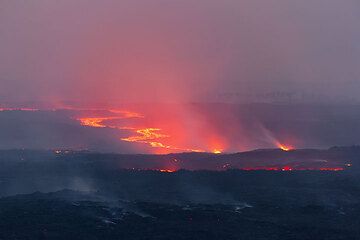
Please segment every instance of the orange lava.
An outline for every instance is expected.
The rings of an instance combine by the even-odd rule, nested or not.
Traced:
[[[158,133],[162,130],[158,128],[146,128],[144,129],[139,129],[135,131],[138,135],[129,137],[127,138],[122,138],[121,140],[129,142],[144,143],[149,145],[152,147],[156,148],[160,148],[178,151],[193,152],[203,152],[205,151],[199,149],[195,149],[183,148],[175,146],[167,145],[159,141],[162,139],[171,137],[169,135]]]
[[[225,140],[220,137],[222,133],[216,132],[216,129],[200,124],[196,121],[188,121],[190,112],[185,114],[181,109],[175,108],[161,108],[161,114],[154,115],[152,110],[142,109],[141,112],[124,109],[93,107],[77,107],[61,104],[55,108],[43,109],[52,111],[65,110],[74,111],[74,119],[78,121],[83,127],[102,128],[108,128],[120,130],[128,130],[129,136],[120,138],[121,141],[146,145],[154,149],[152,153],[160,153],[164,154],[174,152],[210,152],[216,154],[220,154],[224,152],[226,148]],[[39,111],[39,109],[22,107],[16,108],[5,107],[0,107],[0,111]],[[134,119],[137,121],[126,121],[126,119]],[[193,134],[197,137],[192,138]]]
[[[164,113],[156,115],[146,109],[141,110],[142,113],[126,109],[87,108],[77,107],[61,106],[60,110],[73,110],[78,111],[80,115],[76,119],[83,126],[95,128],[110,128],[120,130],[127,130],[132,135],[120,138],[121,141],[146,145],[156,149],[151,152],[158,153],[185,152],[210,152],[214,154],[223,154],[229,147],[228,139],[224,137],[222,132],[212,126],[204,124],[205,119],[193,126],[193,121],[187,121],[188,117],[183,114],[177,114],[179,109],[160,109]],[[280,149],[284,151],[290,151],[294,149],[292,145],[282,143],[273,138],[273,143]],[[0,108],[0,111],[37,111],[40,109],[30,108]],[[141,122],[135,121],[119,121],[125,119],[141,119]],[[193,140],[191,136],[196,136]]]
[[[114,118],[107,118],[103,117],[101,118],[80,118],[77,120],[81,122],[79,123],[84,126],[87,126],[99,128],[104,128],[108,126],[103,123],[105,120],[109,120]]]
[[[225,138],[224,140],[221,136],[220,138],[220,134],[215,134],[210,131],[210,135],[207,138],[207,145],[210,150],[211,148],[211,152],[215,154],[220,154],[224,152],[225,146]]]
[[[215,149],[212,151],[214,154],[221,154],[223,152],[221,150]]]
[[[290,146],[291,145],[287,145],[281,144],[280,143],[276,145],[282,150],[285,151],[289,151],[294,150],[294,147]]]
[[[123,126],[117,126],[111,125],[104,123],[105,121],[112,120],[122,119],[137,118],[142,118],[144,117],[140,114],[135,112],[120,110],[109,110],[109,112],[117,114],[115,115],[117,116],[105,117],[85,117],[77,118],[81,125],[86,126],[98,128],[103,128],[107,127],[109,128],[128,129],[132,129],[134,128]]]
[[[174,170],[166,169],[159,169],[160,172],[164,172],[169,173],[176,172]]]
[[[135,131],[140,135],[136,136],[132,136],[127,138],[123,138],[120,140],[131,142],[146,142],[150,143],[152,139],[153,140],[157,139],[166,138],[170,136],[168,135],[157,133],[162,129],[156,128],[147,128],[143,129],[139,129]],[[154,144],[156,145],[155,142]]]
[[[162,133],[162,129],[153,127],[143,128],[145,127],[132,127],[124,125],[110,124],[106,122],[108,121],[121,119],[138,118],[145,118],[142,114],[135,112],[124,110],[116,110],[112,109],[108,111],[116,116],[100,117],[83,117],[77,118],[81,125],[90,127],[99,128],[112,128],[122,130],[130,130],[134,132],[134,135],[132,136],[121,138],[120,140],[127,142],[146,144],[151,147],[165,150],[167,151],[162,153],[175,151],[192,152],[206,152],[202,149],[182,147],[166,143],[173,137],[168,134]],[[220,150],[213,150],[217,152],[215,153],[220,153]]]

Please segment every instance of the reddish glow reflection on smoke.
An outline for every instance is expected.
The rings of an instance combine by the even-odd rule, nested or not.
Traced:
[[[279,146],[277,147],[284,151],[290,151],[295,149],[293,146],[289,145],[281,144],[276,145]]]
[[[174,152],[209,152],[217,154],[223,153],[227,151],[241,151],[243,147],[235,148],[240,142],[234,143],[234,136],[229,140],[229,131],[226,127],[229,123],[225,123],[220,120],[211,122],[208,118],[204,117],[207,114],[198,115],[196,111],[192,111],[187,108],[180,107],[176,105],[157,106],[155,103],[152,107],[132,110],[117,109],[103,110],[107,112],[106,115],[100,115],[99,110],[92,109],[94,112],[87,110],[86,114],[77,118],[81,125],[89,127],[100,128],[109,128],[128,131],[129,135],[120,138],[121,141],[146,146],[149,148],[151,153],[164,154]],[[283,143],[271,136],[271,141],[276,147],[285,151],[295,150],[293,144]],[[239,134],[235,140],[246,144],[246,140]],[[230,132],[237,131],[236,125]]]
[[[98,116],[98,112],[95,116],[91,116],[92,114],[87,113],[87,116],[83,116],[76,118],[80,123],[81,125],[96,128],[110,128],[122,130],[130,130],[133,134],[119,139],[123,141],[136,144],[144,144],[151,147],[153,153],[160,154],[175,152],[204,152],[209,150],[205,145],[200,149],[200,144],[195,146],[184,143],[187,143],[186,139],[191,139],[191,136],[186,136],[186,131],[180,120],[171,115],[166,119],[158,119],[155,117],[145,119],[139,124],[129,122],[123,123],[116,122],[117,120],[130,119],[141,119],[145,118],[144,115],[137,112],[122,110],[112,109],[108,111],[114,115],[108,116]],[[219,148],[209,148],[210,151],[216,151],[217,153],[223,151],[223,147]]]
[[[61,108],[57,109],[50,108],[53,111],[62,110],[71,111],[77,121],[83,126],[94,128],[107,128],[119,130],[119,140],[131,144],[136,147],[139,146],[139,152],[147,152],[159,154],[164,154],[174,152],[209,152],[217,154],[228,152],[237,152],[266,147],[274,146],[285,151],[295,150],[294,143],[298,144],[297,140],[288,135],[284,137],[284,134],[277,136],[268,130],[244,129],[238,119],[234,118],[234,114],[227,114],[234,109],[226,109],[226,114],[214,112],[210,109],[205,110],[196,106],[176,104],[149,104],[144,107],[144,105],[124,105],[120,108],[95,106],[91,107],[87,106],[75,107],[58,104]],[[0,111],[39,111],[39,109],[27,107],[21,108],[12,108],[2,107]],[[268,145],[257,145],[258,141],[252,136],[259,136],[260,138],[265,135]]]

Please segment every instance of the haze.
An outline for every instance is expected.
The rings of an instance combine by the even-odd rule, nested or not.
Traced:
[[[360,78],[360,5],[358,1],[317,0],[311,1],[289,0],[227,0],[223,1],[207,0],[142,0],[102,1],[76,0],[0,1],[0,149],[88,149],[96,151],[130,153],[210,152],[235,152],[263,148],[326,148],[335,146],[360,144],[359,104]]]
[[[222,1],[208,0],[183,0],[179,1],[149,0],[96,1],[72,0],[55,1],[51,0],[15,1],[0,0],[0,102],[13,102],[40,101],[55,105],[65,101],[74,101],[91,103],[156,102],[227,101],[244,102],[265,100],[261,96],[274,93],[302,95],[301,101],[358,102],[360,53],[360,3],[354,0],[339,1],[335,0],[294,1],[280,0],[226,0]]]

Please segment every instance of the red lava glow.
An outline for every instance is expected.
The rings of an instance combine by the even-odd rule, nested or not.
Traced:
[[[104,109],[80,109],[84,111],[96,111],[102,110],[108,112],[108,116],[94,114],[77,118],[81,125],[96,128],[111,128],[121,130],[129,130],[134,134],[119,139],[122,141],[132,143],[143,144],[155,149],[152,153],[163,154],[174,152],[210,152],[216,154],[224,153],[228,145],[227,141],[217,129],[201,126],[196,126],[195,130],[201,129],[201,132],[194,133],[190,130],[195,127],[184,124],[180,116],[173,114],[161,114],[154,116],[150,119],[142,113],[120,109],[112,109],[108,110]],[[283,151],[289,151],[295,148],[288,144],[284,144],[274,140],[274,144]],[[130,122],[123,123],[115,122],[122,119],[142,119],[141,123],[137,122],[136,124],[126,125]],[[191,143],[193,134],[196,134],[197,142]],[[151,115],[151,112],[146,112]]]
[[[175,170],[165,169],[159,169],[160,172],[164,172],[169,173],[175,172]]]
[[[207,124],[208,120],[206,117],[201,118],[189,118],[190,115],[195,113],[171,106],[167,108],[159,107],[154,104],[153,109],[141,108],[140,112],[126,109],[106,108],[89,108],[62,106],[58,109],[52,109],[53,111],[62,110],[70,110],[76,112],[80,115],[75,118],[82,126],[96,128],[107,128],[116,129],[120,131],[125,130],[128,135],[120,137],[120,141],[137,144],[140,144],[151,147],[147,150],[153,153],[164,154],[174,152],[210,152],[216,154],[222,154],[232,146],[226,141],[229,141],[216,126]],[[273,138],[274,144],[283,151],[289,151],[295,148],[288,144],[284,144],[278,141]],[[13,108],[3,107],[0,111],[39,111],[39,109],[31,108]]]
[[[143,129],[134,130],[138,135],[120,139],[128,142],[143,143],[147,144],[154,148],[160,148],[178,151],[193,152],[203,152],[205,151],[199,149],[195,149],[183,148],[175,146],[167,145],[161,142],[160,141],[165,138],[170,138],[170,135],[169,135],[158,133],[162,130],[158,128],[147,128]]]
[[[81,125],[84,126],[98,128],[110,128],[122,130],[130,130],[134,132],[134,135],[127,137],[119,139],[126,142],[138,143],[145,144],[153,148],[165,150],[160,153],[168,153],[173,151],[180,152],[178,151],[187,152],[205,152],[205,150],[200,149],[196,148],[180,147],[180,146],[168,143],[169,141],[173,140],[174,136],[168,134],[162,133],[162,129],[154,127],[135,127],[123,125],[111,124],[107,122],[114,120],[137,118],[144,118],[144,116],[140,113],[123,110],[116,110],[112,109],[108,111],[114,114],[117,116],[101,117],[81,117],[77,118]],[[213,150],[217,153],[221,153],[221,150]]]
[[[292,146],[278,143],[277,145],[278,147],[279,148],[284,151],[289,151],[294,150],[294,146],[293,148]]]
[[[146,128],[144,129],[140,129],[136,130],[136,133],[140,134],[139,135],[126,138],[122,138],[121,140],[131,142],[140,142],[151,143],[151,140],[161,139],[162,138],[166,138],[170,136],[168,135],[157,133],[162,129],[156,128]],[[155,145],[156,145],[155,141],[154,144]]]
[[[243,171],[273,171],[280,172],[301,171],[326,171],[333,172],[342,171],[345,169],[340,167],[316,168],[293,168],[289,166],[269,167],[263,166],[265,167],[256,167],[240,168],[236,168]],[[133,169],[135,168],[129,170],[141,171],[146,170],[153,171],[157,171],[167,173],[172,173],[177,172],[177,168],[164,168],[158,169],[154,168],[142,169]],[[232,169],[230,164],[226,164],[221,167],[223,168],[219,170],[221,171],[225,171],[229,169]]]
[[[214,154],[221,154],[223,152],[221,150],[215,149],[212,151]]]
[[[154,109],[142,109],[141,112],[121,109],[87,108],[80,108],[64,107],[59,110],[71,110],[73,114],[73,118],[78,121],[81,126],[92,128],[106,128],[118,131],[122,135],[115,135],[118,140],[132,144],[138,144],[139,148],[148,152],[158,154],[165,154],[179,152],[207,152],[215,154],[222,154],[231,147],[231,142],[226,137],[226,133],[220,131],[221,128],[217,129],[215,125],[207,124],[207,117],[199,120],[193,117],[189,118],[190,112],[179,113],[178,109]],[[306,165],[280,161],[271,163],[265,161],[262,166],[254,165],[236,165],[236,163],[221,163],[212,169],[218,170],[239,169],[249,171],[263,170],[268,171],[342,171],[345,169],[339,165]],[[147,169],[139,169],[131,168],[134,170],[150,170],[168,173],[175,172],[184,167],[182,159],[173,158],[168,161],[160,165],[155,165]],[[285,139],[279,140],[268,133],[271,144],[286,152],[293,150],[296,140],[287,135]],[[9,108],[0,108],[0,111],[40,111],[39,109],[31,108]],[[67,150],[55,149],[54,154],[66,154],[70,152]],[[349,163],[342,166],[351,167]],[[53,108],[52,111],[59,111]],[[192,169],[191,165],[188,169]],[[140,147],[144,146],[148,148]]]
[[[134,128],[123,126],[116,126],[107,124],[104,122],[111,120],[127,119],[134,118],[144,118],[141,114],[134,112],[119,110],[109,110],[109,112],[117,114],[117,116],[105,117],[83,117],[77,118],[81,125],[86,126],[98,128],[105,128],[105,127],[121,129],[132,129]]]
[[[104,128],[108,126],[102,123],[106,120],[114,119],[112,118],[80,118],[77,120],[81,122],[79,123],[84,126],[89,126],[91,127]]]
[[[133,106],[132,109],[138,109],[134,111],[127,108],[106,108],[93,106],[87,107],[75,107],[62,104],[56,104],[57,108],[50,107],[46,110],[56,111],[61,110],[72,111],[73,117],[76,120],[84,127],[99,128],[109,128],[123,131],[119,140],[125,142],[137,144],[142,151],[160,154],[165,154],[175,152],[210,152],[216,154],[224,153],[227,149],[226,138],[222,136],[223,133],[212,123],[210,123],[206,117],[200,116],[198,112],[191,110],[187,107],[180,107],[177,105],[159,105],[154,104],[149,107],[137,106]],[[0,111],[13,111],[17,110],[26,111],[38,111],[38,109],[26,108],[13,108],[3,107]],[[196,117],[191,116],[196,114]]]
[[[225,139],[222,138],[217,135],[213,134],[212,135],[207,138],[209,138],[207,146],[208,145],[209,147],[211,152],[215,154],[220,154],[224,152],[225,146]]]

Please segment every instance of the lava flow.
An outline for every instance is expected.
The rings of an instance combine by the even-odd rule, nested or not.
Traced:
[[[119,126],[111,124],[107,124],[106,121],[115,120],[125,119],[138,118],[143,118],[144,116],[138,113],[134,112],[119,110],[112,110],[112,109],[108,111],[115,114],[117,114],[117,116],[102,117],[81,117],[76,119],[80,122],[81,126],[86,126],[98,128],[103,128],[107,127],[110,128],[114,128],[123,130],[128,129],[132,129],[134,128],[123,126]]]
[[[282,144],[278,144],[278,146],[281,150],[286,151],[290,151],[295,149],[291,146]]]
[[[120,140],[125,142],[145,144],[152,148],[156,148],[155,153],[186,152],[211,152],[215,154],[222,154],[226,148],[227,143],[227,139],[222,137],[221,133],[216,133],[216,129],[210,128],[203,128],[207,130],[196,136],[200,136],[200,142],[191,143],[191,136],[192,132],[184,134],[187,128],[192,129],[175,117],[164,120],[165,119],[153,118],[145,118],[144,115],[134,111],[118,110],[112,109],[108,110],[102,109],[101,116],[99,110],[92,112],[90,116],[82,117],[77,118],[81,125],[96,128],[109,128],[121,130],[129,130],[135,134],[133,135],[120,138]],[[280,149],[284,151],[289,151],[294,150],[294,147],[290,145],[281,143],[274,138],[272,138],[275,145]],[[119,121],[126,119],[140,119],[140,118],[144,120],[140,123],[139,122]],[[89,110],[82,109],[86,112],[89,112]],[[104,112],[107,114],[104,117]]]
[[[221,154],[223,152],[221,150],[215,149],[212,151],[214,154]]]
[[[117,120],[135,118],[144,118],[144,116],[139,113],[121,110],[115,110],[111,109],[109,112],[117,116],[97,117],[81,117],[77,118],[81,125],[90,127],[99,128],[110,128],[122,130],[129,130],[133,131],[137,135],[121,138],[122,141],[129,142],[147,144],[153,148],[157,148],[171,151],[196,152],[205,152],[204,150],[198,149],[194,149],[185,147],[181,147],[170,144],[166,144],[163,140],[172,138],[169,134],[165,134],[161,133],[162,129],[153,127],[143,128],[145,127],[135,127],[119,124],[109,122],[113,120]],[[214,153],[221,153],[220,150],[214,150]]]
[[[123,138],[120,140],[131,142],[148,142],[152,140],[158,139],[165,138],[169,137],[169,135],[158,133],[161,129],[157,128],[147,128],[143,129],[136,130],[136,132],[140,135],[136,136],[132,136],[127,138]]]
[[[144,143],[150,145],[151,147],[158,148],[168,149],[177,151],[194,152],[204,152],[203,150],[197,149],[191,149],[178,147],[164,144],[158,141],[162,139],[171,137],[169,135],[158,133],[158,132],[162,130],[158,128],[146,128],[144,129],[140,129],[136,130],[137,136],[133,136],[125,138],[122,138],[121,140],[129,142]]]
[[[124,142],[140,144],[154,149],[149,151],[154,153],[191,152],[210,152],[214,154],[220,154],[230,150],[237,151],[243,147],[234,147],[232,143],[235,140],[227,138],[229,132],[223,131],[224,129],[216,123],[211,122],[210,124],[204,116],[199,116],[196,111],[191,112],[176,108],[166,108],[162,107],[160,112],[154,105],[154,109],[141,108],[140,114],[137,110],[131,111],[122,109],[110,108],[90,108],[66,106],[62,106],[58,109],[42,109],[42,111],[52,111],[65,110],[75,114],[74,118],[83,126],[95,128],[106,128],[123,131],[121,136],[119,136],[119,140]],[[291,144],[285,144],[277,139],[270,131],[264,130],[270,140],[271,144],[284,151],[290,151],[295,149]],[[0,111],[39,111],[39,109],[33,108],[14,108],[2,107]],[[245,139],[240,141],[247,143]]]
[[[103,117],[101,118],[79,118],[78,121],[80,121],[81,125],[86,126],[101,128],[109,127],[107,125],[103,123],[104,121],[113,119],[115,118],[109,118]]]

